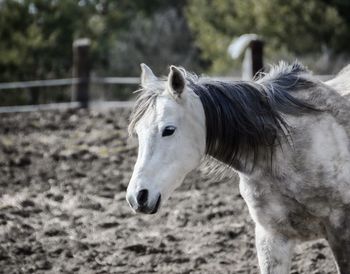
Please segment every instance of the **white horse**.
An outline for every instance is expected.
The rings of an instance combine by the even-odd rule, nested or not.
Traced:
[[[346,98],[350,93],[350,67],[328,83],[319,82],[299,63],[289,64],[281,63],[257,81],[221,82],[189,75],[184,69],[171,66],[169,76],[159,80],[146,65],[142,64],[142,89],[132,115],[129,130],[137,134],[139,142],[138,157],[127,192],[127,201],[136,212],[154,214],[167,199],[173,190],[181,184],[187,173],[199,166],[204,159],[212,158],[239,173],[240,181],[240,192],[248,206],[250,214],[256,225],[256,246],[261,273],[285,274],[289,272],[293,248],[297,242],[319,238],[327,239],[334,254],[339,273],[350,274],[350,103]]]

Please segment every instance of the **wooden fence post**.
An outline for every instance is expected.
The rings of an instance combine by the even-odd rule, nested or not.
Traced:
[[[256,73],[261,72],[264,70],[263,59],[263,51],[264,43],[262,40],[259,39],[251,41],[250,45],[251,51],[251,58],[252,58],[251,62],[252,68],[251,66],[253,78],[256,74]]]
[[[244,56],[242,66],[242,80],[251,80],[259,71],[263,71],[263,52],[264,42],[261,37],[256,34],[252,33],[244,34],[234,39],[231,43],[228,48],[228,52],[230,56],[234,59],[239,58],[244,52]]]
[[[30,103],[31,105],[35,105],[39,104],[40,92],[41,91],[37,88],[31,88],[29,89],[30,99]]]
[[[87,108],[89,104],[89,93],[90,71],[90,61],[89,56],[90,40],[86,38],[82,38],[84,39],[79,39],[74,41],[73,46],[73,78],[77,78],[79,80],[73,84],[72,101],[77,101],[80,103],[80,107]]]

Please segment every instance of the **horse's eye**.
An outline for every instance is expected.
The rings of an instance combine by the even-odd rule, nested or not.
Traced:
[[[168,136],[173,135],[176,129],[174,126],[166,126],[163,131],[162,133],[162,137],[164,137]]]

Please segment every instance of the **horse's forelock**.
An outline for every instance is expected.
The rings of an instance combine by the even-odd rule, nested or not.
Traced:
[[[157,98],[163,93],[166,88],[167,78],[163,77],[155,81],[149,83],[135,92],[139,94],[138,95],[134,107],[131,114],[128,129],[129,135],[132,136],[135,131],[135,127],[138,121],[144,116],[148,109],[154,106]],[[183,73],[186,78],[187,83],[192,82],[198,79],[198,78],[195,74],[188,72],[183,68],[179,66],[179,68]]]
[[[164,78],[157,79],[159,80],[149,82],[146,86],[143,86],[138,90],[134,93],[138,93],[138,95],[130,117],[130,120],[128,130],[130,136],[134,135],[136,123],[142,118],[149,108],[153,107],[158,96],[164,91],[165,87],[166,79]]]
[[[139,92],[136,102],[131,114],[129,123],[128,130],[130,136],[134,135],[135,131],[135,127],[137,123],[144,115],[150,107],[154,106],[158,93],[148,90],[140,89]]]

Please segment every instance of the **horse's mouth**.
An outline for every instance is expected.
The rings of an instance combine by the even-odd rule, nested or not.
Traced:
[[[153,209],[150,213],[150,214],[154,214],[157,213],[158,210],[161,202],[161,195],[159,195],[157,202],[154,208]]]

